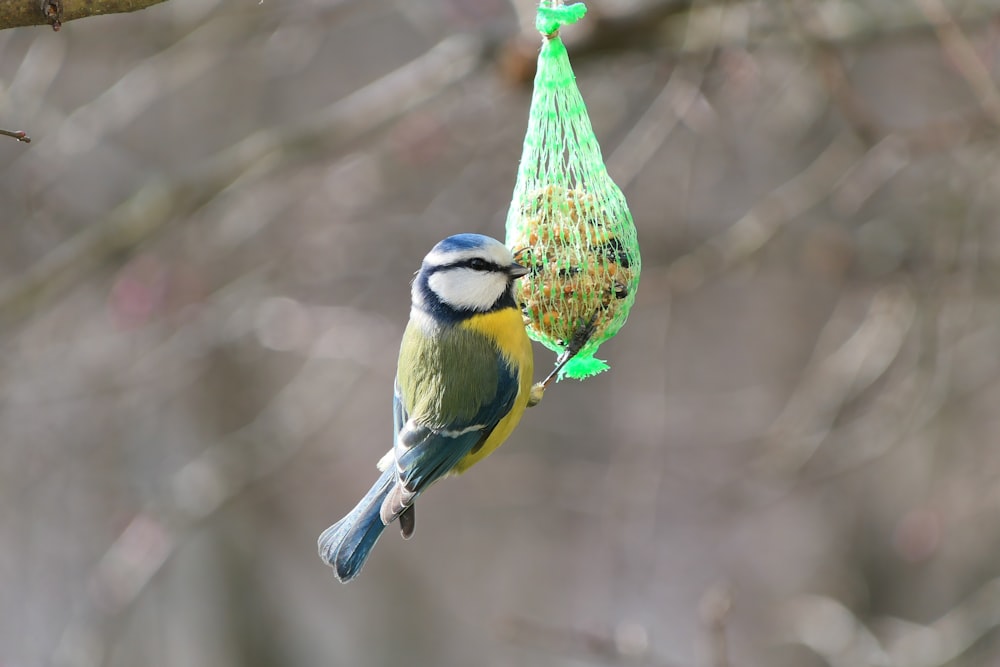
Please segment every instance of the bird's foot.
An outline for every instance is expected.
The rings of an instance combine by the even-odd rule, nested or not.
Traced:
[[[543,398],[546,387],[543,382],[537,382],[531,388],[527,404],[527,407],[533,407],[539,404]]]
[[[569,361],[585,346],[594,332],[598,313],[596,311],[589,321],[580,325],[563,353],[559,356],[555,367],[544,380],[533,385],[530,392],[527,407],[533,407],[540,403],[547,388],[556,378]]]

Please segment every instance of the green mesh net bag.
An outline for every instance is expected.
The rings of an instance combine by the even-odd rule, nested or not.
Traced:
[[[614,336],[624,324],[635,297],[640,271],[640,256],[634,224],[622,192],[609,177],[564,45],[558,35],[559,27],[578,21],[587,10],[582,3],[561,6],[542,0],[535,25],[543,35],[523,151],[506,224],[506,244],[531,272],[520,281],[518,294],[530,336],[560,355],[585,340],[578,353],[562,369],[558,377],[585,378],[608,369],[607,363],[593,356],[602,342]]]

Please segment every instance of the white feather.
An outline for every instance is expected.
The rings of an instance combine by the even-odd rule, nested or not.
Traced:
[[[377,463],[377,468],[379,472],[383,472],[395,464],[395,454],[394,449],[390,449]]]
[[[411,320],[417,322],[428,335],[433,335],[435,331],[441,324],[429,313],[422,309],[422,297],[418,304],[416,296],[418,290],[414,290],[414,303],[411,309],[410,316]]]
[[[428,286],[442,301],[453,308],[486,311],[501,297],[508,288],[508,274],[499,272],[476,271],[462,266],[438,271],[431,275],[428,281]]]

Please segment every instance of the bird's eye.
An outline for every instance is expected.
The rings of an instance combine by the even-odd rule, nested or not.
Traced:
[[[489,264],[484,260],[480,258],[473,258],[469,260],[468,266],[472,269],[478,271],[484,271],[489,269]]]

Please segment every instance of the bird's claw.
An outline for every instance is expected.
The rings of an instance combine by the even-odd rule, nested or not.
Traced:
[[[589,321],[578,328],[563,353],[559,356],[555,367],[544,380],[532,386],[527,406],[532,407],[536,405],[542,400],[544,392],[550,384],[554,381],[565,366],[587,344],[594,332],[598,313],[595,312]]]
[[[531,388],[527,404],[527,407],[533,407],[539,404],[543,398],[546,387],[543,382],[537,382]]]

